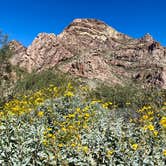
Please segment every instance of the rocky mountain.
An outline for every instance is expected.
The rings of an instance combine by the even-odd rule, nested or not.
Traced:
[[[23,45],[16,41],[11,41],[9,45],[13,52],[13,56],[10,60],[11,64],[27,70],[29,72],[39,72],[48,68],[61,70],[63,72],[72,74],[72,75],[90,79],[96,79],[111,84],[124,84],[129,81],[141,82],[144,85],[153,85],[166,88],[166,48],[162,46],[148,34],[139,39],[135,39],[117,31],[103,22],[95,19],[76,19],[67,27],[66,27],[62,33],[58,35],[53,34],[41,33],[35,38],[31,45],[26,48]]]

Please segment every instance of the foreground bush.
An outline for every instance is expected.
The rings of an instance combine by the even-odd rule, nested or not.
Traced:
[[[4,105],[3,109],[0,113],[0,164],[3,165],[83,165],[159,165],[164,166],[166,162],[166,116],[165,111],[166,107],[164,105],[160,110],[150,105],[145,105],[136,110],[137,116],[126,120],[121,112],[131,111],[130,104],[129,102],[123,107],[119,107],[111,101],[108,101],[104,103],[102,101],[92,100],[86,101],[83,97],[78,94],[71,84],[68,84],[62,95],[60,87],[51,86],[25,96],[18,96]],[[87,89],[85,87],[81,87],[79,91]]]

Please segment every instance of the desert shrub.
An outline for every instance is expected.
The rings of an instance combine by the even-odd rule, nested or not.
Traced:
[[[15,93],[23,93],[29,91],[35,91],[46,87],[50,85],[51,84],[55,86],[61,87],[61,90],[66,88],[67,85],[70,81],[75,87],[79,85],[79,82],[74,79],[69,75],[59,72],[53,71],[50,69],[47,70],[39,72],[41,73],[36,73],[26,74],[23,79],[17,81],[15,89]]]
[[[98,87],[97,88],[89,94],[90,98],[95,98],[100,100],[100,99],[106,102],[108,101],[112,101],[114,104],[118,104],[118,106],[122,108],[126,107],[126,105],[131,105],[129,106],[135,109],[136,109],[143,106],[147,104],[153,105],[157,107],[161,107],[161,106],[165,100],[166,96],[166,91],[161,89],[150,87],[146,89],[136,85],[132,85],[118,86],[111,87],[106,85],[102,85]]]
[[[166,125],[165,102],[161,109],[157,109],[151,105],[145,105],[134,111],[139,114],[139,117],[133,118],[128,122],[121,116],[115,116],[117,109],[111,101],[104,103],[100,100],[91,100],[87,101],[76,93],[78,89],[75,90],[73,86],[69,83],[63,93],[60,92],[61,87],[54,86],[50,86],[32,93],[25,96],[18,96],[4,105],[3,110],[0,111],[0,164],[2,165],[159,165],[164,166],[166,162],[166,142],[165,138],[166,134]],[[128,112],[128,108],[121,108]]]

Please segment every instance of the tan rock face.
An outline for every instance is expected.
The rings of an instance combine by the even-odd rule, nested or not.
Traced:
[[[11,59],[11,63],[26,69],[30,72],[34,71],[38,72],[46,69],[56,67],[63,71],[79,76],[91,79],[91,78],[95,78],[111,84],[122,84],[130,80],[142,81],[145,84],[166,87],[166,75],[165,71],[166,59],[166,49],[157,42],[148,34],[139,39],[134,39],[117,31],[103,22],[95,19],[75,19],[69,26],[65,28],[63,32],[57,36],[53,34],[42,33],[37,36],[28,48],[23,47],[20,43],[14,41],[9,44],[15,54]]]
[[[112,46],[116,45],[112,38],[117,39],[121,39],[125,38],[129,39],[129,37],[118,32],[114,29],[111,27],[110,27],[103,22],[98,20],[92,19],[76,19],[59,35],[58,36],[58,37],[60,40],[65,46],[67,48],[76,54],[78,54],[91,51],[93,50],[104,51],[109,50]]]
[[[26,52],[27,48],[25,47],[20,43],[16,41],[11,41],[9,44],[10,49],[12,50],[14,55],[10,60],[10,61],[12,65],[17,65],[21,67],[22,68],[27,68],[25,69],[29,70],[28,66],[29,58]]]
[[[20,44],[15,41],[10,44],[12,49],[14,50],[14,55],[11,59],[11,63],[14,65],[17,65],[28,70],[30,72],[34,71],[38,71],[49,68],[53,67],[60,61],[64,60],[73,56],[73,54],[69,51],[59,42],[57,38],[54,34],[40,33],[34,40],[31,45],[27,48],[25,48]]]
[[[59,41],[57,37],[53,34],[50,34],[42,33],[37,36],[32,43],[27,49],[27,53],[31,59],[31,65],[33,70],[42,70],[48,68],[53,67],[60,61],[64,60],[73,56],[73,54],[64,47]]]

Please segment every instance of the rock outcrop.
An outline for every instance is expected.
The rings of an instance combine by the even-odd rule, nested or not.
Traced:
[[[147,34],[143,37],[139,39],[135,39],[128,36],[117,31],[103,22],[95,19],[76,19],[67,27],[66,27],[62,33],[56,36],[55,34],[40,33],[28,48],[23,47],[20,43],[13,41],[10,43],[10,47],[13,51],[14,54],[10,61],[11,61],[12,65],[17,65],[20,67],[25,69],[30,72],[34,71],[37,72],[50,68],[56,68],[62,71],[78,76],[91,79],[97,79],[112,84],[123,84],[128,81],[133,81],[141,82],[145,85],[152,85],[166,88],[166,48],[162,47],[159,43],[154,40],[150,34]]]

